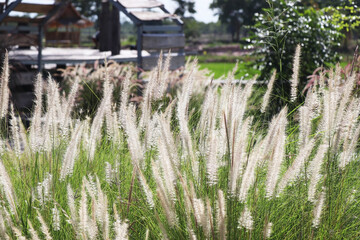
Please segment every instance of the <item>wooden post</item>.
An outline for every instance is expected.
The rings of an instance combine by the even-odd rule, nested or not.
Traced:
[[[40,74],[42,71],[42,49],[43,45],[42,47],[43,31],[43,27],[42,23],[39,24],[38,39],[38,70]]]
[[[112,29],[111,47],[111,51],[112,55],[118,55],[120,52],[121,45],[120,42],[120,22],[119,15],[120,15],[119,11],[116,7],[112,6],[111,15],[112,15],[111,24]]]
[[[102,8],[100,18],[100,45],[99,50],[102,51],[110,51],[111,49],[111,38],[112,40],[111,33],[112,35],[111,27],[111,23],[110,4],[108,1],[103,1],[102,4]]]

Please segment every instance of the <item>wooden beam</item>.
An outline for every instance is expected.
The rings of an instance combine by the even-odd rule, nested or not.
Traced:
[[[183,34],[143,34],[143,38],[142,45],[144,50],[157,49],[166,49],[179,48],[183,48],[185,45],[185,35]]]
[[[12,26],[6,25],[8,26],[0,26],[0,31],[2,31],[12,33],[17,33],[22,31],[26,31],[32,33],[38,33],[38,29],[37,27],[27,26]]]
[[[44,18],[43,19],[40,24],[45,25],[49,19],[57,13],[60,9],[61,8],[65,6],[66,5],[65,1],[61,1],[61,2],[54,4],[56,5],[52,5],[51,4],[52,8],[49,12],[48,10],[46,17]]]
[[[37,24],[41,22],[42,20],[42,18],[34,18],[24,17],[12,16],[8,16],[3,19],[3,22],[14,22],[18,23],[20,22],[24,22],[32,24]]]
[[[179,25],[183,25],[184,23],[181,19],[182,18],[178,17],[172,19]],[[164,7],[166,6],[161,6],[160,9],[165,13],[170,14],[170,12]]]
[[[8,15],[17,5],[21,3],[22,0],[18,0],[16,1],[11,3],[1,15],[0,13],[0,23],[2,22],[4,18],[8,16]]]

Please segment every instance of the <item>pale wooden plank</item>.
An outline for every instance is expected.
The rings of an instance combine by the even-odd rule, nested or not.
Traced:
[[[147,57],[143,57],[142,60],[142,66],[143,70],[148,71],[154,69],[157,65],[159,56],[149,56]],[[185,65],[185,55],[176,55],[171,57],[170,66],[170,70],[175,70]],[[164,62],[166,58],[166,56],[164,56]]]
[[[161,2],[154,0],[118,0],[118,2],[126,8],[152,8],[159,7],[163,5]]]
[[[43,64],[73,64],[90,63],[94,63],[95,61],[104,62],[105,58],[109,60],[113,60],[117,62],[137,62],[137,50],[121,50],[120,54],[112,56],[110,51],[100,52],[96,49],[70,48],[56,48],[48,47],[43,49],[42,53],[43,55]],[[32,47],[31,49],[15,49],[9,51],[9,58],[11,61],[20,62],[23,64],[36,64],[37,62],[38,53],[36,48]],[[146,51],[142,51],[142,56],[149,56],[149,53]]]
[[[179,48],[183,48],[185,45],[185,35],[183,34],[143,34],[143,48],[144,50],[157,49],[166,49]]]
[[[163,19],[172,17],[173,15],[171,14],[159,12],[141,11],[131,11],[133,12],[129,12],[133,15],[138,19],[142,21],[158,21],[163,20]]]

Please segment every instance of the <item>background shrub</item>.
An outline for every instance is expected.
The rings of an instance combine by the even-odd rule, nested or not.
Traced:
[[[281,0],[279,1],[268,1],[269,7],[265,9],[262,14],[255,14],[256,18],[254,42],[258,47],[257,53],[262,57],[258,60],[257,64],[261,71],[260,79],[269,79],[272,70],[276,69],[278,74],[275,88],[277,92],[276,94],[283,98],[279,100],[282,104],[287,101],[290,87],[289,81],[292,73],[292,61],[295,51],[296,45],[301,44],[301,52],[300,85],[299,90],[302,90],[306,82],[306,76],[310,75],[314,70],[314,66],[321,66],[333,63],[339,58],[336,49],[340,44],[342,37],[338,26],[330,22],[331,17],[322,10],[316,10],[311,7],[303,7],[299,1],[287,1]]]

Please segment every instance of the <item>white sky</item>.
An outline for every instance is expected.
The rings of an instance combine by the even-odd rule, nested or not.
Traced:
[[[194,0],[195,4],[196,14],[192,15],[194,16],[196,20],[208,23],[209,22],[216,22],[218,18],[217,16],[213,16],[215,12],[210,9],[209,6],[211,4],[212,0]],[[160,0],[170,12],[174,12],[177,6],[176,2],[172,0]],[[50,4],[54,2],[54,0],[24,0],[21,2],[29,3],[33,3]],[[0,2],[4,2],[3,0]]]
[[[209,22],[215,22],[218,20],[218,16],[214,16],[215,12],[211,9],[209,7],[212,2],[212,0],[194,0],[195,2],[195,7],[196,13],[192,16],[194,16],[196,20],[208,23]],[[175,12],[173,11],[177,8],[177,4],[175,1],[171,0],[160,0],[170,12]]]

